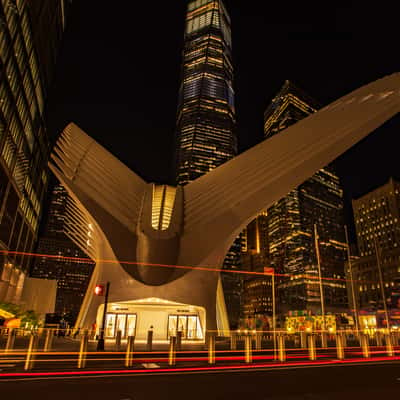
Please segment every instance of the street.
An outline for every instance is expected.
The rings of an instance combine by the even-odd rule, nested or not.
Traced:
[[[56,377],[44,377],[37,379],[10,379],[0,381],[1,394],[4,399],[46,399],[69,400],[73,399],[98,400],[154,400],[158,399],[189,400],[203,399],[228,400],[253,398],[263,400],[298,400],[369,399],[397,399],[400,393],[400,363],[396,362],[390,364],[368,365],[350,365],[289,368],[242,371],[214,371],[195,373],[161,373],[153,372],[143,375],[130,375],[106,377],[93,377],[77,376],[73,378]]]

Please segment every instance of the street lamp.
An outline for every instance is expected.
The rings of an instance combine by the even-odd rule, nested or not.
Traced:
[[[104,349],[104,334],[105,330],[106,316],[108,301],[109,290],[110,286],[110,282],[107,282],[105,290],[104,289],[104,285],[96,285],[94,292],[95,292],[95,295],[101,296],[105,295],[102,323],[102,328],[101,326],[100,334],[97,345],[97,351],[103,351]]]

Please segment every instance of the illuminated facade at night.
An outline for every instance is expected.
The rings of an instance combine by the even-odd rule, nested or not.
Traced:
[[[40,236],[36,252],[44,256],[35,258],[30,273],[30,277],[45,279],[53,279],[57,281],[57,289],[55,307],[54,312],[72,324],[74,323],[78,315],[90,278],[95,263],[87,261],[87,256],[68,236],[73,229],[73,222],[70,217],[71,213],[73,214],[75,207],[73,200],[69,197],[67,192],[60,184],[56,184],[52,191],[50,203],[46,220],[43,231]],[[64,257],[70,258],[74,257],[82,260],[66,259]],[[87,240],[90,240],[90,236],[87,236]]]
[[[266,212],[263,212],[247,226],[243,232],[243,245],[241,259],[241,268],[249,272],[262,272],[267,271],[268,266],[270,265],[269,256],[268,229],[268,217]],[[241,301],[241,314],[242,318],[250,318],[258,316],[272,315],[272,280],[271,276],[250,275],[243,276],[243,283]]]
[[[177,118],[177,184],[184,185],[217,167],[233,157],[237,152],[236,137],[234,133],[235,117],[233,83],[233,69],[231,55],[231,39],[230,18],[221,0],[198,0],[189,2],[186,20],[186,26],[183,56],[183,67]]]
[[[179,100],[177,118],[177,184],[184,185],[205,174],[237,155],[237,141],[235,131],[235,116],[233,82],[232,48],[230,18],[222,0],[196,0],[188,3],[184,41],[182,79],[179,95]],[[236,275],[223,274],[222,278],[226,301],[230,317],[238,313],[240,308],[236,305],[240,287],[240,282]],[[239,267],[241,239],[240,237],[234,241],[225,258],[223,264],[225,269],[234,269]]]
[[[320,291],[318,281],[307,279],[305,275],[318,275],[314,239],[314,224],[317,224],[321,257],[321,268],[323,277],[343,278],[346,249],[344,234],[343,205],[343,194],[338,177],[331,166],[326,166],[268,209],[268,226],[269,248],[272,264],[278,272],[293,274],[292,279],[281,281],[279,289],[279,302],[286,308],[293,310],[310,309],[314,311],[320,308]],[[266,138],[270,138],[298,121],[316,112],[319,106],[314,100],[287,80],[282,88],[273,100],[267,109],[264,116],[264,134]],[[324,296],[326,306],[345,306],[345,285],[337,281],[324,281]],[[320,130],[319,135],[324,135],[324,131]]]
[[[76,205],[71,214],[73,230],[69,236],[91,258],[97,261],[75,327],[90,328],[96,320],[99,328],[103,312],[103,297],[93,295],[96,285],[110,282],[109,307],[107,311],[107,336],[112,336],[116,329],[123,331],[123,335],[135,334],[137,340],[145,340],[150,326],[154,327],[154,340],[165,341],[178,330],[183,329],[186,340],[204,340],[206,330],[217,330],[223,335],[229,329],[218,266],[220,266],[232,242],[254,217],[277,201],[400,111],[400,98],[396,94],[400,89],[400,74],[393,74],[356,90],[288,128],[279,135],[275,135],[184,186],[173,187],[146,182],[71,122],[63,131],[54,148],[50,168],[66,189]],[[305,150],[299,151],[301,145]]]
[[[54,73],[55,61],[65,26],[66,1],[0,1],[0,189],[0,249],[27,252],[32,251],[36,241],[44,194],[47,186],[48,174],[47,164],[49,153],[49,141],[44,120],[44,112],[47,92]],[[0,259],[0,301],[15,302],[19,301],[30,258],[20,255],[16,256],[10,255],[6,257],[1,254]]]
[[[400,286],[400,183],[390,178],[388,183],[352,201],[357,237],[357,241],[360,257],[353,260],[352,265],[355,294],[357,305],[360,309],[376,309],[382,306],[382,293],[375,244],[375,239],[382,273],[382,279],[386,299],[391,298],[393,293],[399,296]],[[351,287],[349,283],[348,288],[348,298],[352,300]],[[400,308],[400,304],[389,304],[390,308]],[[347,275],[350,279],[349,265],[347,265]]]

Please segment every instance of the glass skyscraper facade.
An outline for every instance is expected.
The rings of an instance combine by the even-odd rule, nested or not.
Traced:
[[[65,26],[65,19],[67,2],[38,0],[33,1],[19,0],[0,0],[0,250],[31,252],[36,241],[44,196],[47,187],[48,175],[47,163],[50,145],[44,119],[45,104],[50,83],[53,76],[56,58]],[[29,262],[28,256],[0,253],[0,301],[18,302]]]
[[[339,308],[345,306],[346,298],[345,284],[339,279],[344,278],[344,263],[346,255],[346,247],[344,235],[343,194],[338,177],[329,164],[268,209],[268,236],[270,261],[276,272],[290,274],[291,278],[283,278],[279,285],[279,302],[283,310],[313,310],[318,312],[321,308],[319,281],[308,277],[318,277],[318,273],[314,235],[314,224],[317,225],[322,276],[326,278],[335,278],[339,280],[323,280],[323,286],[325,303],[328,308]],[[267,139],[298,121],[315,112],[320,107],[314,100],[287,80],[267,109],[264,116],[264,134]]]
[[[52,191],[51,199],[47,217],[43,232],[40,237],[37,249],[37,253],[43,255],[35,259],[31,271],[30,276],[36,278],[57,280],[57,291],[56,298],[55,313],[62,317],[71,324],[73,324],[78,314],[94,267],[94,263],[87,259],[87,255],[81,249],[77,247],[67,235],[71,228],[68,217],[71,213],[74,206],[74,202],[61,184],[56,184]]]
[[[189,2],[186,19],[185,37],[183,55],[183,63],[182,80],[180,89],[177,119],[177,184],[184,185],[229,160],[237,153],[236,137],[234,132],[235,120],[233,81],[233,71],[231,51],[231,38],[230,19],[222,0],[197,0]]]
[[[184,185],[212,170],[237,155],[237,140],[235,132],[235,116],[231,32],[231,24],[229,15],[222,0],[196,0],[188,2],[184,40],[182,78],[179,95],[177,118],[177,129],[176,180],[178,185]],[[222,274],[222,280],[229,317],[235,315],[234,319],[238,318],[239,312],[240,280],[230,274]],[[233,244],[227,254],[223,265],[225,269],[239,268],[241,241],[240,236]],[[236,323],[231,320],[231,325]]]

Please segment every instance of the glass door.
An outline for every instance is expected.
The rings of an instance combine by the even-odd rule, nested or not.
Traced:
[[[197,339],[203,339],[203,332],[201,326],[200,320],[198,315],[169,315],[168,322],[168,336],[176,336],[178,331],[182,331],[182,339],[196,340]]]
[[[126,314],[117,314],[116,325],[116,330],[115,334],[119,331],[121,331],[121,337],[125,337],[126,316]]]
[[[115,335],[115,328],[116,314],[106,314],[106,320],[105,337],[114,337]]]
[[[182,339],[186,339],[187,329],[187,316],[185,315],[179,315],[178,318],[178,331],[182,332]]]
[[[172,336],[176,336],[177,330],[177,316],[175,315],[169,315],[168,324],[168,337]]]
[[[127,315],[127,326],[126,335],[129,336],[135,336],[136,324],[136,314],[131,314]]]

